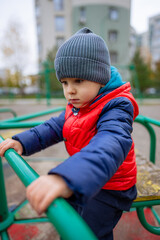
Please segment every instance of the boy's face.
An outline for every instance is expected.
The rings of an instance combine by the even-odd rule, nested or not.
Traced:
[[[68,102],[70,102],[73,106],[77,108],[81,108],[85,106],[92,100],[96,97],[101,87],[105,86],[99,83],[86,80],[84,80],[76,78],[62,78],[61,81],[63,87],[64,95]]]

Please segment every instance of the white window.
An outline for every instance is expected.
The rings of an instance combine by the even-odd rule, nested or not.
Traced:
[[[109,18],[112,20],[118,20],[119,16],[118,9],[114,7],[111,7],[109,10]]]
[[[41,25],[39,24],[37,24],[37,34],[40,35],[41,33]]]
[[[55,19],[55,28],[57,32],[63,32],[65,29],[65,20],[63,16],[56,16]]]
[[[116,30],[113,30],[109,31],[109,35],[108,35],[110,43],[111,42],[116,42],[118,37],[118,32]]]
[[[64,0],[54,0],[54,7],[55,11],[63,11],[64,9]]]
[[[80,10],[80,17],[79,22],[82,26],[83,25],[86,23],[86,11],[85,7],[81,7]]]
[[[39,17],[40,15],[40,6],[38,5],[36,5],[35,9],[35,13],[36,17]]]
[[[118,62],[118,53],[115,51],[110,51],[110,56],[112,65],[114,63],[116,63]]]
[[[38,51],[40,55],[42,51],[42,45],[40,41],[38,43]]]

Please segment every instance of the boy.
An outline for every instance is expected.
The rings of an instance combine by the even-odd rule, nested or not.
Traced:
[[[68,102],[66,111],[62,112],[59,117],[52,118],[41,125],[19,134],[15,135],[12,139],[8,139],[0,145],[0,155],[2,156],[8,148],[14,148],[19,154],[28,155],[32,154],[58,142],[64,140],[68,152],[70,156],[66,161],[50,171],[48,175],[40,177],[27,188],[27,197],[35,210],[40,214],[45,211],[51,202],[58,197],[64,197],[79,213],[85,220],[99,239],[104,240],[109,240],[113,239],[113,229],[121,217],[123,210],[128,211],[133,201],[136,197],[136,168],[134,148],[134,144],[131,135],[133,121],[138,114],[138,106],[130,91],[130,84],[122,82],[121,77],[115,68],[110,66],[110,61],[108,49],[103,39],[87,28],[83,28],[66,41],[59,49],[56,55],[55,62],[55,68],[58,80],[62,83],[64,94]]]

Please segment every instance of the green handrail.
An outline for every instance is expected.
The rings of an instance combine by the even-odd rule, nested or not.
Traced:
[[[150,232],[157,235],[160,235],[160,225],[159,227],[157,226],[153,226],[147,222],[145,216],[144,211],[144,207],[140,207],[135,210],[137,210],[137,214],[139,219],[141,223],[144,227],[146,229]]]
[[[59,107],[43,111],[34,113],[32,114],[23,115],[18,117],[13,118],[4,120],[0,122],[0,123],[3,122],[17,122],[27,120],[29,119],[38,117],[53,113],[65,110],[65,107],[61,106],[62,107]]]
[[[30,122],[3,122],[1,123],[0,121],[0,129],[9,129],[24,128],[29,128],[34,127],[43,123],[45,122],[43,121],[34,121]]]
[[[9,108],[1,108],[0,111],[0,113],[8,112],[12,113],[14,117],[17,117],[17,115],[15,111]]]
[[[0,159],[0,174],[1,178],[0,185],[0,197],[1,195],[0,199],[1,197],[0,203],[1,207],[0,205],[0,222],[3,221],[8,218],[9,213],[7,205],[7,199],[5,190],[4,177],[3,172],[3,168],[1,158]]]
[[[47,208],[46,214],[48,217],[50,221],[55,227],[61,236],[64,240],[80,240],[84,239],[91,240],[95,240],[97,239],[91,230],[81,217],[78,214],[65,200],[61,198],[57,198],[57,199],[53,201],[51,205]],[[39,176],[22,157],[18,155],[18,153],[13,149],[9,149],[5,152],[4,156],[20,179],[25,186],[26,187],[39,177]],[[0,135],[0,143],[4,140]],[[1,222],[0,225],[0,231],[2,231],[1,226]],[[3,221],[2,224],[3,226]]]
[[[140,115],[139,114],[135,120],[135,122],[137,122],[141,124],[147,129],[150,136],[150,161],[155,164],[156,148],[156,136],[155,132],[153,128],[150,124],[152,124],[156,126],[160,127],[160,121],[150,118]]]
[[[137,214],[139,219],[141,223],[144,227],[146,229],[150,232],[157,235],[160,235],[160,227],[154,226],[148,223],[146,220],[144,212],[144,208],[147,207],[151,207],[155,205],[160,205],[160,200],[156,199],[158,200],[141,201],[139,202],[137,201],[133,202],[132,207],[136,207]],[[150,137],[150,161],[155,164],[156,146],[156,136],[155,132],[153,128],[150,124],[160,127],[160,121],[153,119],[141,115],[137,115],[139,116],[135,119],[135,122],[137,122],[141,124],[148,130]]]
[[[24,115],[16,118],[5,120],[7,121],[1,121],[0,124],[0,129],[20,128],[27,128],[34,127],[38,125],[43,123],[44,121],[26,122],[19,123],[19,121],[27,120],[32,118],[37,117],[55,112],[65,110],[65,107],[60,107],[58,108],[57,108],[49,110],[36,113],[28,115]],[[155,132],[153,128],[150,124],[150,123],[156,126],[160,126],[160,121],[153,119],[140,115],[139,114],[135,120],[135,122],[137,122],[141,124],[148,130],[150,137],[150,161],[153,163],[155,163],[156,143],[156,137]]]

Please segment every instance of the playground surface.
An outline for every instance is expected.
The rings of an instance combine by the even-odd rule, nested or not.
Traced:
[[[136,212],[131,212],[129,213],[124,213],[122,218],[116,228],[114,233],[115,237],[115,240],[139,240],[143,239],[148,240],[156,240],[160,237],[147,232],[141,225],[136,215]],[[25,240],[29,239],[38,240],[58,240],[59,237],[52,225],[49,223],[39,223],[34,225],[28,224],[14,225],[9,228],[9,233],[12,240]],[[30,157],[24,158],[29,160],[29,164],[40,174],[45,174],[52,168],[58,164],[69,155],[67,154],[63,143],[60,143]],[[10,108],[16,112],[18,116],[34,113],[60,106],[65,106],[66,102],[62,99],[57,100],[52,100],[51,105],[47,107],[45,100],[38,103],[38,102],[29,100],[8,102],[8,101],[0,101],[0,108]],[[5,160],[3,160],[7,198],[9,207],[13,208],[25,199],[25,188],[9,166]],[[149,154],[149,138],[148,134],[144,128],[139,123],[134,123],[133,140],[134,138],[136,151],[148,158]],[[160,101],[151,101],[145,102],[144,100],[143,104],[140,104],[140,114],[155,119],[160,120]],[[36,213],[32,209],[28,203],[25,208],[18,212],[16,218],[37,217]],[[157,143],[156,164],[160,167],[160,148],[157,146],[160,146],[160,136],[158,128],[154,127],[155,131],[157,134]],[[0,133],[4,138],[9,137],[22,130],[18,130],[1,130]],[[48,119],[54,115],[56,115],[59,113],[56,113],[33,119],[30,121],[43,120]],[[12,117],[11,113],[0,113],[0,120],[7,119]],[[152,224],[156,224],[152,218],[149,210],[146,210],[146,213]],[[40,161],[43,159],[45,161]]]

